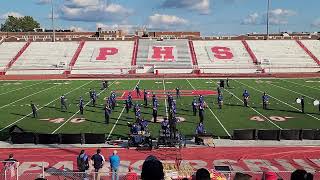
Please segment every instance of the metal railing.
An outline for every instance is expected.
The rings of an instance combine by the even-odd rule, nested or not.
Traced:
[[[43,178],[49,180],[112,180],[112,172],[105,169],[108,167],[103,168],[98,172],[94,172],[93,168],[88,170],[89,171],[83,172],[74,171],[71,169],[56,169],[52,167],[47,168],[48,164],[45,162],[41,163],[37,162],[36,165],[38,166],[32,166],[32,164],[28,165],[33,168],[26,170],[26,166],[18,162],[6,161],[0,161],[0,180],[34,180],[38,178]],[[223,177],[228,180],[232,180],[238,171],[230,171],[218,172],[211,169],[212,176],[219,177]],[[260,171],[243,171],[241,173],[250,175],[252,180],[261,180],[264,172]],[[292,171],[276,171],[275,173],[279,180],[290,180],[291,175]],[[172,179],[179,180],[186,178],[192,179],[191,175],[192,171],[190,171],[189,176],[183,175],[179,176],[179,173],[173,171],[168,174]],[[126,180],[128,172],[122,171],[118,172],[119,180]],[[314,179],[320,179],[320,171],[309,172],[314,175]],[[140,172],[137,173],[138,179],[140,179]]]

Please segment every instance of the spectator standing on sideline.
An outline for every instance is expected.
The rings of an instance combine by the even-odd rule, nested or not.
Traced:
[[[88,180],[87,176],[88,175],[84,172],[89,169],[89,159],[87,155],[84,150],[81,150],[81,151],[77,158],[77,165],[79,172],[83,172],[79,175],[84,179],[82,180]]]
[[[118,174],[120,163],[120,158],[117,154],[117,152],[118,151],[114,150],[113,155],[112,154],[109,158],[112,174],[112,180],[119,180],[119,176]]]
[[[95,172],[97,172],[102,168],[105,161],[105,159],[103,155],[101,153],[101,149],[97,149],[97,153],[92,156],[91,159],[93,161],[93,165],[95,170]]]
[[[84,150],[81,150],[81,151],[77,158],[77,163],[78,169],[80,172],[84,172],[89,169],[89,159],[87,155]]]

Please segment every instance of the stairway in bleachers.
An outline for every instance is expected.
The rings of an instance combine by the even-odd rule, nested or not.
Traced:
[[[78,58],[85,44],[85,41],[81,41],[79,44],[79,45],[69,64],[69,70],[66,70],[64,74],[70,74],[70,73]]]
[[[6,73],[19,58],[25,51],[29,46],[31,44],[31,40],[28,40],[25,44],[20,50],[6,66],[4,73],[5,75]]]
[[[300,40],[296,40],[297,44],[310,56],[320,67],[320,62],[318,58],[303,44]],[[320,48],[319,46],[318,49]]]

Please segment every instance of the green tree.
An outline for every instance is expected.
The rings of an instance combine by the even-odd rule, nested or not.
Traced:
[[[33,29],[41,27],[40,26],[40,24],[30,16],[18,17],[8,16],[4,24],[1,24],[1,31],[10,32],[26,32],[33,31]]]

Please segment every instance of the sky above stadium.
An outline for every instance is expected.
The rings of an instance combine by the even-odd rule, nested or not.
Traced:
[[[99,27],[106,29],[122,29],[131,32],[138,28],[146,27],[152,30],[163,31],[167,30],[196,31],[201,31],[203,35],[229,35],[253,32],[261,33],[266,31],[266,18],[267,0],[53,0],[55,23],[57,28],[68,29],[75,29],[79,31],[94,31]],[[308,32],[320,31],[320,0],[271,0],[270,13],[270,31],[273,32],[285,31],[290,32]],[[1,0],[0,7],[0,23],[3,23],[8,15],[19,16],[32,16],[40,23],[43,28],[51,29],[51,0]]]

